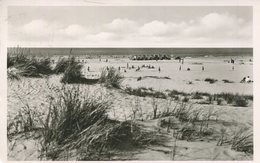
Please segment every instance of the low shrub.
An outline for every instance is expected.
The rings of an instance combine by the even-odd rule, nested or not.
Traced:
[[[199,92],[195,92],[194,94],[193,92],[192,99],[203,99],[203,97]]]
[[[158,91],[153,90],[152,88],[148,88],[148,89],[144,87],[140,87],[135,89],[136,88],[127,87],[125,90],[125,92],[131,95],[133,95],[141,97],[148,97],[161,98],[166,99],[167,97],[167,95],[165,93]]]
[[[85,79],[81,71],[82,71],[82,67],[83,67],[79,62],[75,61],[75,58],[73,57],[69,59],[69,62],[65,71],[62,78],[61,77],[61,82],[64,83],[70,84],[71,83],[81,83],[85,81]]]
[[[248,105],[248,100],[246,98],[239,96],[237,96],[234,100],[234,106],[247,107]]]
[[[207,78],[203,81],[208,82],[211,84],[212,84],[218,81],[217,79]]]
[[[168,97],[169,96],[174,98],[176,95],[180,95],[185,96],[189,95],[189,93],[181,92],[176,90],[172,90],[168,93]]]
[[[75,62],[75,59],[69,58],[71,59],[67,59],[63,58],[59,60],[56,65],[54,69],[53,68],[54,73],[58,74],[63,73],[65,72],[71,62]]]
[[[234,83],[234,81],[226,80],[228,79],[225,79],[221,80],[225,83]]]
[[[43,75],[51,75],[53,72],[51,67],[51,63],[49,58],[38,60],[37,59],[33,57],[31,58],[27,57],[24,55],[18,55],[14,56],[8,56],[7,63],[8,61],[7,65],[8,69],[13,68],[17,69],[16,74],[20,76],[31,77],[40,77]]]
[[[234,135],[231,141],[231,149],[238,151],[247,153],[252,154],[253,154],[253,134],[251,130],[244,128],[246,129],[241,129],[237,132]]]
[[[111,87],[116,88],[120,88],[124,77],[121,74],[118,70],[113,67],[111,67],[107,69],[103,69],[101,73],[101,76],[99,80],[100,83],[104,83],[106,87],[111,88]]]
[[[184,102],[188,102],[189,100],[189,98],[185,96],[182,101]]]

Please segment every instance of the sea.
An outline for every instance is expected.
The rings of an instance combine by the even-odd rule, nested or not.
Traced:
[[[25,55],[31,55],[45,57],[73,55],[78,56],[89,56],[93,57],[104,56],[115,56],[122,57],[140,55],[166,55],[174,57],[174,56],[187,57],[191,57],[212,56],[253,56],[253,48],[20,48],[14,47],[16,48],[8,48],[8,54],[13,54],[21,52]]]

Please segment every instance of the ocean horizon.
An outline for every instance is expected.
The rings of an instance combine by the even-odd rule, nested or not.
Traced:
[[[253,54],[253,48],[29,48],[21,47],[23,48],[19,48],[19,49],[23,49],[24,53],[25,54],[39,56],[61,56],[72,55],[79,56],[77,55],[98,56],[122,56],[145,55],[168,55],[175,56],[190,57],[213,56],[217,57],[218,56],[252,56]],[[12,54],[16,52],[14,50],[18,48],[8,48],[8,52]]]

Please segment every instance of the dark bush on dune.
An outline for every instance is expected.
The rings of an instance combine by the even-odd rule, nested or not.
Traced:
[[[110,69],[103,69],[101,73],[101,76],[99,80],[100,83],[104,83],[106,87],[111,88],[111,87],[116,88],[120,88],[121,86],[122,81],[124,77],[121,74],[118,70],[113,67],[108,68]]]
[[[27,64],[25,63],[29,62],[30,59],[24,55],[22,54],[13,55],[9,53],[7,55],[7,68],[17,65],[22,64]]]
[[[228,79],[225,79],[221,80],[225,83],[234,83],[234,81],[226,80]]]
[[[235,106],[246,107],[248,106],[248,100],[242,97],[239,96],[235,97],[234,102],[234,104]]]
[[[249,100],[253,100],[253,96],[251,95],[242,95],[238,94],[226,93],[218,93],[220,94],[209,95],[209,97],[213,100],[223,99],[229,104],[233,104],[235,106],[239,106],[246,107],[248,104],[248,102]]]
[[[125,90],[125,92],[131,95],[133,95],[141,97],[150,97],[159,98],[166,99],[167,97],[168,96],[164,93],[159,91],[156,91],[151,88],[147,88],[143,87],[135,88],[127,87]]]
[[[203,99],[203,97],[199,92],[195,92],[194,94],[193,92],[192,99]]]
[[[53,71],[55,71],[53,72],[57,74],[64,73],[71,61],[70,62],[71,58],[70,60],[68,59],[62,58],[62,59],[58,61]]]
[[[48,75],[52,74],[51,63],[49,58],[38,60],[35,58],[34,57],[30,58],[29,58],[24,55],[18,54],[20,55],[13,56],[9,56],[8,54],[7,61],[7,67],[10,68],[14,67],[13,68],[17,69],[16,74],[17,76],[34,77],[40,77],[43,75]]]
[[[211,84],[212,84],[218,81],[217,79],[207,78],[203,81],[208,82]]]
[[[63,76],[61,80],[62,83],[68,83],[66,84],[77,83],[81,83],[85,81],[85,79],[81,71],[83,66],[78,62],[76,61],[74,57],[73,57],[69,59],[68,62],[67,68],[66,68]]]
[[[36,67],[37,71],[37,73],[47,75],[52,74],[53,70],[52,72],[51,63],[51,62],[49,58],[45,58],[45,59],[38,61],[36,59],[32,59],[32,64]]]

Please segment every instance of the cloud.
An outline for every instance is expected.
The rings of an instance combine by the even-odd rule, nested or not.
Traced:
[[[183,29],[183,35],[187,37],[204,37],[214,39],[218,38],[216,39],[222,38],[226,40],[227,39],[239,36],[252,37],[252,23],[248,23],[243,20],[243,19],[233,16],[227,14],[211,13],[201,17],[201,18],[196,21],[191,23],[187,28]]]
[[[48,22],[44,21],[46,20],[39,19],[37,20],[33,20],[30,22],[26,24],[25,24],[20,28],[17,30],[23,33],[32,37],[43,37],[51,33],[53,27],[51,26],[49,26]]]
[[[33,20],[16,27],[11,24],[9,26],[10,33],[9,38],[12,41],[21,44],[21,42],[35,42],[35,44],[45,42],[46,44],[51,42],[56,45],[55,41],[68,46],[71,43],[93,46],[97,46],[103,44],[108,44],[112,46],[128,45],[137,46],[155,46],[159,45],[164,46],[181,46],[179,45],[188,46],[234,46],[240,46],[240,44],[247,46],[252,46],[252,23],[236,16],[225,13],[213,13],[209,13],[203,16],[180,22],[155,20],[151,21],[143,21],[142,23],[135,20],[116,18],[105,24],[89,26],[84,25],[80,23],[67,24],[57,21],[58,22],[53,22],[41,19]]]
[[[137,27],[138,29],[138,24],[134,21],[127,19],[114,19],[113,21],[105,25],[105,29],[109,31],[120,33],[127,33],[136,31]]]
[[[83,36],[87,34],[88,33],[90,33],[90,30],[86,28],[81,25],[77,24],[74,24],[70,25],[65,28],[60,30],[59,34],[63,35],[61,34],[63,34],[67,36],[74,37],[82,36],[83,34]]]

